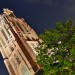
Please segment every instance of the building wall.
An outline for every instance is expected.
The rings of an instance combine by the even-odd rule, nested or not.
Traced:
[[[39,65],[35,62],[37,62],[36,59],[37,52],[35,50],[35,46],[36,48],[39,42],[39,39],[37,35],[33,29],[30,29],[32,28],[28,25],[27,24],[24,20],[16,17],[11,11],[7,9],[8,10],[4,11],[4,14],[1,14],[0,17],[0,51],[4,59],[4,62],[6,66],[9,73],[9,75],[34,75],[39,69]]]

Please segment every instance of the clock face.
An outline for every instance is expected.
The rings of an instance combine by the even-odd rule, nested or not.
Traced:
[[[23,65],[22,64],[21,71],[22,75],[30,75],[29,70]]]

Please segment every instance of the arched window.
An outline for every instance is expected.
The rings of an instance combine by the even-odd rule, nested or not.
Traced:
[[[21,71],[22,75],[30,75],[29,70],[23,65],[22,64]]]

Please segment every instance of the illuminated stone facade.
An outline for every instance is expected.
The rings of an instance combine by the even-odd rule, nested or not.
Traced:
[[[27,24],[22,17],[22,19],[16,17],[13,13],[13,12],[8,9],[4,9],[4,13],[0,15],[0,51],[3,57],[4,61],[4,62],[9,73],[9,75],[35,75],[39,69],[40,68],[38,64],[36,62],[36,58],[37,52],[35,50],[35,46],[36,48],[39,42],[39,39],[37,35],[33,29],[30,29],[32,28],[28,25]]]

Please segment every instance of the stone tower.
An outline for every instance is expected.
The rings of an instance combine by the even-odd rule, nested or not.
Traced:
[[[38,64],[36,63],[36,59],[37,53],[35,49],[36,46],[37,48],[39,41],[40,43],[40,41],[37,35],[33,29],[28,25],[27,24],[22,17],[21,19],[16,17],[13,12],[14,11],[12,11],[8,9],[4,9],[4,13],[0,15],[0,51],[3,57],[4,61],[4,62],[9,73],[9,75],[34,75],[38,72],[40,68]]]

